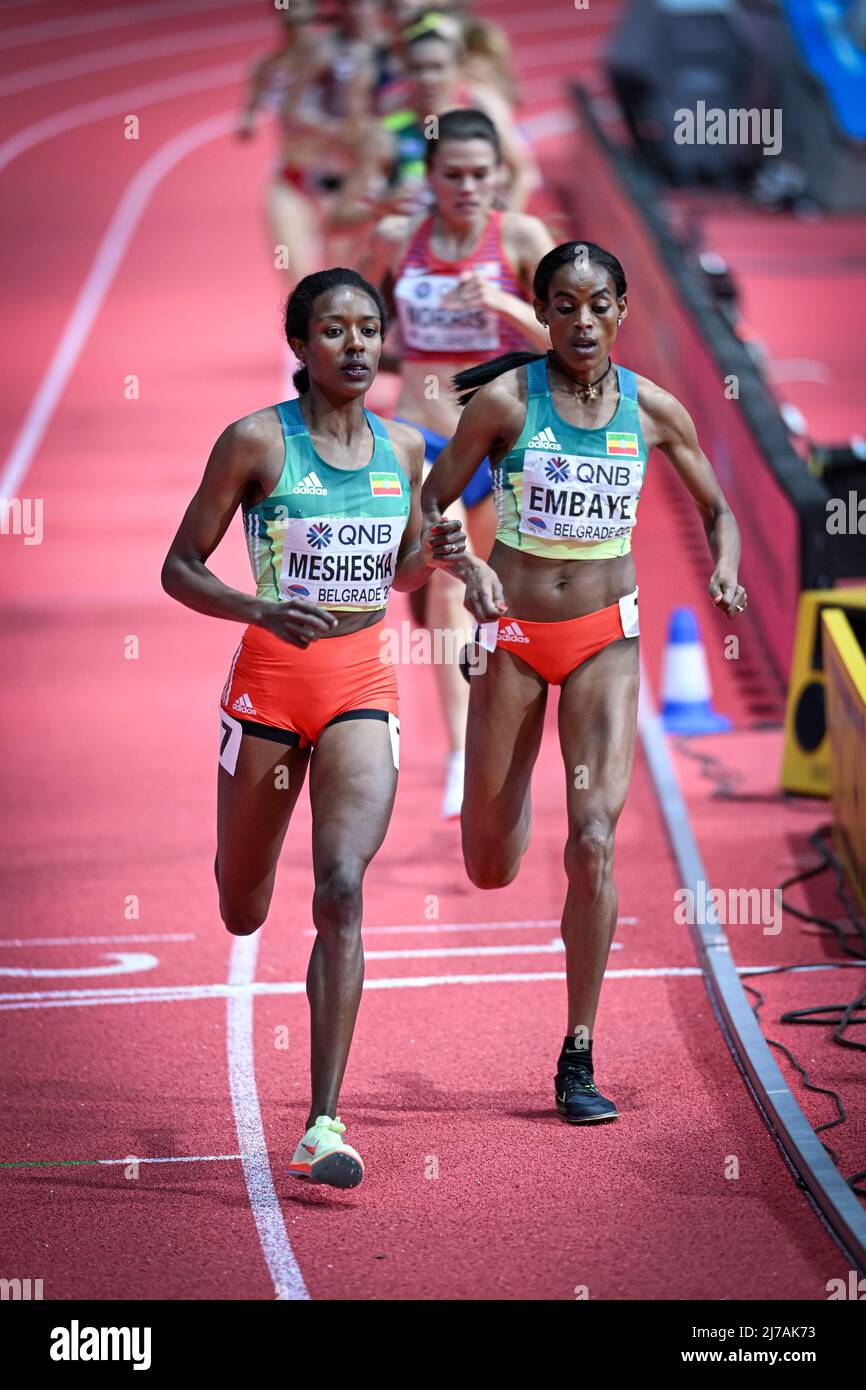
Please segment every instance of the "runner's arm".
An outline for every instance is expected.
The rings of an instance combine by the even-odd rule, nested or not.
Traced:
[[[364,250],[357,260],[356,267],[359,273],[372,284],[381,288],[389,271],[396,266],[406,245],[410,223],[407,217],[390,216],[383,219],[376,226]]]
[[[522,427],[525,405],[502,378],[497,378],[480,389],[463,409],[455,434],[438,456],[422,489],[421,503],[425,529],[432,529],[443,522],[443,514],[462,492],[477,469],[494,450],[510,445],[518,436]],[[507,611],[501,583],[490,566],[476,556],[466,554],[450,572],[466,584],[465,606],[479,622],[491,621]]]
[[[505,378],[500,377],[483,386],[462,410],[455,433],[436,459],[422,489],[421,504],[425,525],[431,525],[439,520],[447,508],[460,496],[474,474],[492,450],[506,438],[516,438],[521,430],[524,407],[505,383]]]
[[[735,617],[747,604],[746,592],[737,580],[741,549],[739,528],[710,463],[700,446],[693,421],[683,405],[663,389],[641,378],[639,391],[640,403],[652,420],[656,437],[654,441],[671,462],[697,505],[715,565],[708,587],[710,598],[730,617]]]
[[[256,127],[256,116],[264,98],[269,70],[273,60],[269,55],[255,64],[250,77],[247,100],[243,109],[239,114],[236,130],[238,137],[244,139],[254,135]]]
[[[259,480],[272,442],[262,411],[229,425],[214,445],[201,482],[188,507],[163,564],[161,579],[164,590],[183,605],[208,616],[262,626],[294,645],[305,646],[337,624],[335,617],[305,600],[271,601],[241,592],[223,583],[205,563],[222,539],[248,488]]]
[[[413,427],[393,422],[389,427],[396,453],[411,482],[410,512],[400,549],[393,588],[399,591],[411,591],[421,587],[427,582],[435,568],[444,568],[457,577],[461,558],[465,554],[466,538],[459,520],[442,520],[431,528],[423,528],[420,501],[425,449],[423,436]]]

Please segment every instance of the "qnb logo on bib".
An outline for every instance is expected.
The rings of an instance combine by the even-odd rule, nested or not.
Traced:
[[[635,523],[635,510],[643,478],[643,462],[639,459],[559,455],[527,450],[524,456],[521,507],[520,531],[547,539],[592,542],[621,538],[629,534]]]
[[[280,592],[283,599],[304,592],[315,604],[378,608],[386,603],[395,572],[397,558],[405,524],[405,516],[391,518],[322,518],[313,523],[303,519],[290,520],[282,530],[283,546],[280,573]]]

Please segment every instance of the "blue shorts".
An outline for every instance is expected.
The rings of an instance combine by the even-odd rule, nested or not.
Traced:
[[[464,505],[468,508],[476,506],[492,493],[493,485],[489,461],[486,457],[461,494]],[[419,430],[425,441],[425,457],[428,462],[433,463],[449,441],[447,438],[425,427],[403,417],[394,416],[395,421],[408,424]]]

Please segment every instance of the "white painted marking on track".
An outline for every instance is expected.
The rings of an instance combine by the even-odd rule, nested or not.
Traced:
[[[213,28],[207,27],[155,39],[119,45],[24,69],[0,79],[0,98],[45,85],[50,85],[106,70],[116,73],[121,67],[164,57],[173,57],[181,53],[197,52],[222,46],[229,46],[272,38],[273,26],[267,19]]]
[[[19,130],[0,145],[0,172],[16,158],[39,144],[89,124],[150,105],[203,91],[237,84],[244,75],[244,64],[234,62],[158,81],[66,108]]]
[[[212,18],[216,7],[213,0],[150,0],[146,7],[139,4],[107,9],[89,14],[58,19],[56,14],[44,21],[0,32],[0,46],[6,49],[34,44],[56,43],[63,38],[92,33],[136,24],[143,25],[159,19],[195,14],[206,11]],[[232,0],[231,9],[261,4],[261,0]]]
[[[211,117],[172,137],[138,171],[127,186],[101,242],[60,341],[16,439],[0,483],[0,496],[10,499],[15,496],[75,366],[131,238],[150,198],[161,181],[181,160],[204,144],[226,135],[233,127],[236,118],[233,110]]]
[[[170,986],[98,988],[24,992],[0,994],[0,1011],[111,1004],[171,1003],[257,995],[289,996],[305,994],[306,981],[268,982],[252,981],[245,983]],[[453,984],[480,984],[540,982],[565,979],[565,972],[509,972],[505,973],[382,978],[364,981],[363,990],[413,988]],[[699,966],[683,967],[633,967],[605,971],[605,979],[621,980],[672,977],[700,977],[702,972]],[[798,967],[788,972],[863,968],[861,962],[847,961]],[[768,973],[773,967],[744,967],[736,968],[739,975]]]
[[[240,1154],[224,1154],[220,1155],[194,1155],[159,1157],[141,1157],[135,1156],[134,1161],[141,1164],[174,1163],[184,1163],[240,1160],[244,1156]],[[98,1164],[107,1166],[124,1165],[131,1161],[130,1157],[124,1158],[95,1160]]]
[[[550,954],[564,954],[565,948],[562,938],[558,937],[549,943],[541,944],[529,944],[453,947],[410,948],[364,952],[366,960],[415,959],[449,957],[477,957],[511,955]],[[611,949],[622,949],[621,943],[613,943]]]
[[[109,935],[102,936],[22,938],[0,939],[0,947],[20,947],[66,945],[83,945],[141,943],[150,943],[159,941],[176,942],[192,941],[196,939],[196,933],[167,933],[163,934]]]
[[[212,1162],[221,1161],[237,1161],[244,1157],[240,1154],[225,1154],[221,1155],[193,1155],[158,1157],[141,1157],[133,1154],[123,1158],[80,1160],[66,1160],[22,1161],[19,1165],[12,1161],[0,1166],[8,1168],[37,1166],[42,1167],[105,1166],[123,1166],[133,1162],[140,1164]]]
[[[560,918],[457,923],[440,923],[410,924],[387,926],[363,926],[363,938],[373,934],[430,934],[481,931],[492,931],[560,927]],[[636,917],[624,916],[617,919],[617,925],[634,925],[639,921]],[[311,937],[316,935],[315,929],[305,929],[304,934]]]
[[[7,977],[34,978],[107,976],[119,974],[144,972],[155,968],[159,963],[158,957],[148,953],[124,952],[120,953],[105,953],[104,958],[116,963],[109,965],[77,967],[42,968],[38,967],[10,967],[0,966],[0,976]]]
[[[253,1036],[254,979],[259,940],[257,936],[233,938],[229,967],[227,1018],[227,1048],[230,1094],[248,1194],[262,1250],[274,1287],[280,1289],[280,1301],[301,1301],[310,1298],[289,1240],[273,1181],[263,1128],[255,1075]]]

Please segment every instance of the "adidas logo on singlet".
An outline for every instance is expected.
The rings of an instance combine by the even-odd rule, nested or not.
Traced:
[[[328,490],[322,484],[315,471],[311,471],[307,476],[292,489],[293,494],[301,494],[323,496],[328,495]]]
[[[507,642],[528,643],[530,639],[524,635],[519,625],[515,620],[499,630],[498,637],[498,642]]]
[[[257,712],[247,693],[243,693],[233,702],[232,709],[242,713],[255,715]]]
[[[560,450],[562,446],[557,441],[552,431],[548,426],[540,431],[531,439],[526,447],[530,449],[541,449]]]

